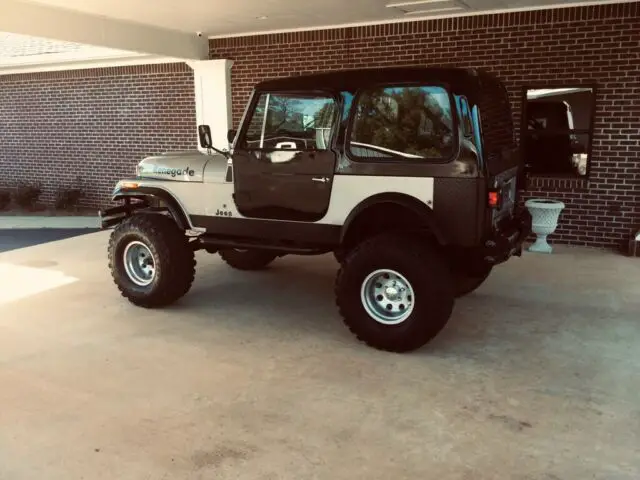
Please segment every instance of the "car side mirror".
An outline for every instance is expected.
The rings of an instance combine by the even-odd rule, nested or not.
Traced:
[[[235,129],[229,129],[227,135],[227,139],[230,144],[234,142],[237,132]]]
[[[211,130],[209,125],[198,125],[198,133],[200,146],[203,148],[209,149],[213,147],[212,143]]]

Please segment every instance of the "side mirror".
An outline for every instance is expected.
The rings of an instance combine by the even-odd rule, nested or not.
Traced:
[[[235,139],[237,132],[237,131],[233,129],[229,129],[227,135],[227,139],[230,144],[232,144]]]
[[[198,133],[200,146],[203,148],[209,149],[213,147],[212,142],[211,131],[209,125],[198,125]]]

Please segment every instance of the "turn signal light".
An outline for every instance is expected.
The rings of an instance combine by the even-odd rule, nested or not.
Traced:
[[[124,182],[121,184],[122,188],[129,189],[137,189],[139,185],[138,183],[134,182]]]
[[[490,208],[499,208],[500,204],[500,195],[498,191],[492,190],[488,192],[488,204]]]

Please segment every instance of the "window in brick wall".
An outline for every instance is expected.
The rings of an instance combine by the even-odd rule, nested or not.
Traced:
[[[521,130],[521,147],[528,174],[546,176],[572,176],[583,177],[588,174],[591,148],[593,118],[595,107],[594,101],[595,93],[593,87],[567,87],[558,88],[525,88],[523,123]]]
[[[450,157],[453,153],[455,136],[450,94],[444,88],[436,86],[403,86],[401,87],[381,87],[361,92],[356,100],[355,113],[349,136],[348,147],[353,159],[380,160],[414,159],[421,160],[442,160]]]

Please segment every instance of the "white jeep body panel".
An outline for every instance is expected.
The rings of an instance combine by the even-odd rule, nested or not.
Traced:
[[[231,161],[221,155],[207,155],[196,151],[171,153],[146,158],[140,162],[137,168],[138,175],[135,181],[138,185],[163,189],[172,195],[182,207],[186,215],[217,216],[252,219],[242,215],[237,209],[233,199],[234,187],[233,181],[227,181],[229,169],[233,168]],[[313,223],[336,225],[343,225],[349,215],[360,203],[377,194],[396,193],[411,196],[433,209],[434,197],[434,179],[429,177],[396,177],[365,175],[344,175],[336,174],[331,181],[333,182],[328,210],[323,219]],[[133,180],[123,180],[116,185],[117,190],[122,184]]]

